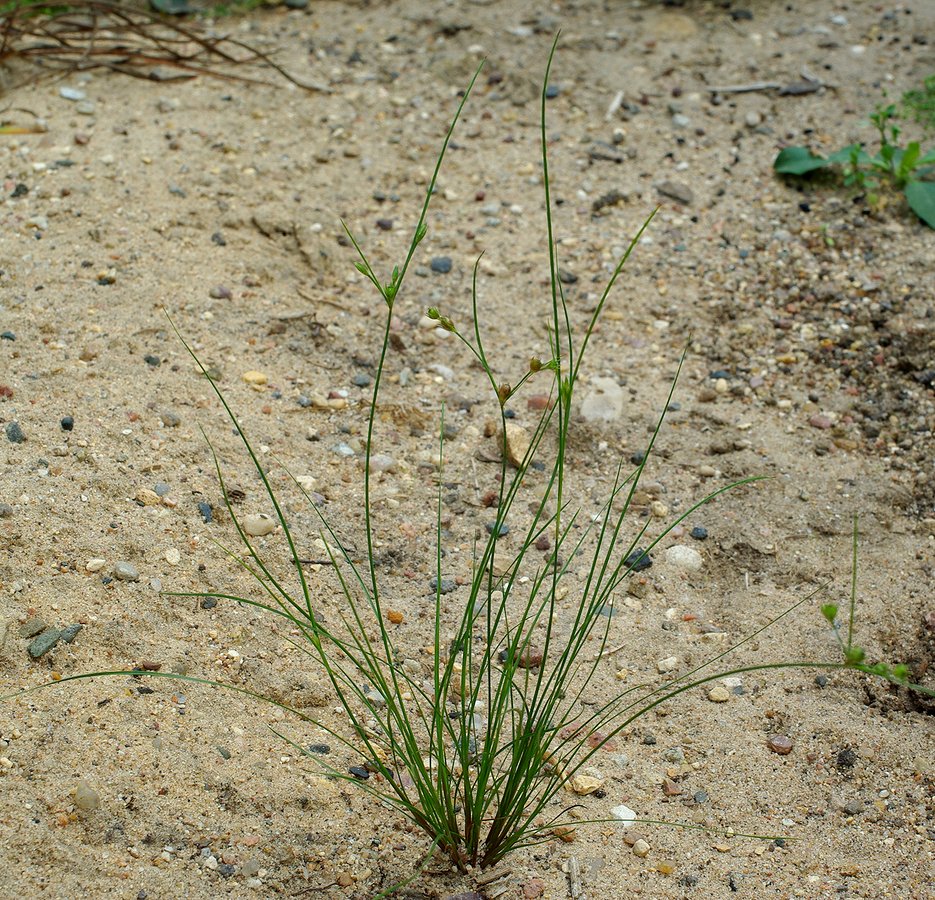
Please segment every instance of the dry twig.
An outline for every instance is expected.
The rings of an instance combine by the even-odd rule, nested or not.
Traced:
[[[43,9],[31,3],[10,11],[0,19],[0,65],[16,59],[33,63],[47,77],[66,75],[72,72],[101,68],[144,79],[158,81],[194,78],[200,75],[252,83],[264,83],[262,78],[230,70],[243,67],[271,70],[294,85],[309,91],[330,91],[326,86],[300,82],[267,54],[244,42],[228,36],[212,34],[194,24],[185,24],[143,11],[99,0],[73,0],[65,10]],[[33,72],[28,81],[36,80]]]

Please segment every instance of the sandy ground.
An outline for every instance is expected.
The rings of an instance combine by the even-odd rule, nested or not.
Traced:
[[[479,251],[481,320],[498,374],[515,381],[532,353],[545,353],[548,298],[535,98],[552,34],[561,26],[548,128],[561,257],[575,324],[584,322],[616,257],[656,203],[662,207],[614,294],[579,390],[607,413],[578,423],[569,456],[575,500],[585,516],[600,508],[618,460],[644,448],[686,341],[694,338],[671,413],[647,470],[641,511],[661,503],[675,517],[711,489],[752,474],[771,478],[717,500],[665,541],[699,549],[705,565],[690,575],[659,562],[618,609],[593,696],[606,699],[621,683],[669,679],[722,646],[698,626],[710,622],[736,640],[830,579],[826,600],[848,598],[852,516],[861,514],[858,635],[871,660],[906,661],[924,682],[935,651],[933,465],[933,236],[896,200],[877,211],[833,185],[798,188],[773,177],[770,163],[781,145],[806,141],[829,150],[871,134],[861,122],[885,89],[895,97],[935,70],[933,4],[744,3],[558,3],[539,13],[513,2],[449,4],[404,1],[369,5],[323,2],[221,22],[330,93],[207,79],[159,84],[93,72],[8,90],[3,101],[43,117],[47,133],[2,138],[3,205],[0,238],[0,674],[4,691],[86,671],[151,666],[254,687],[341,727],[322,677],[290,648],[286,631],[251,608],[168,598],[160,591],[256,592],[214,542],[236,543],[202,429],[218,449],[245,516],[271,508],[224,414],[166,320],[164,308],[215,374],[283,493],[299,537],[314,551],[315,518],[289,488],[282,466],[313,479],[330,522],[361,547],[361,458],[369,382],[383,315],[342,241],[342,217],[387,272],[401,257],[458,91],[484,55],[488,60],[446,162],[416,270],[399,299],[377,446],[394,464],[374,485],[382,577],[404,618],[397,639],[418,660],[431,604],[435,429],[443,400],[450,412],[445,575],[468,577],[472,537],[491,517],[479,498],[496,483],[495,443],[483,435],[496,407],[466,352],[419,322],[429,304],[469,324],[471,267]],[[428,843],[362,794],[325,777],[266,728],[275,722],[304,744],[324,735],[228,691],[120,676],[43,691],[0,705],[0,896],[62,898],[369,897],[415,870]],[[697,689],[623,733],[597,763],[604,790],[582,802],[589,818],[625,803],[643,816],[787,837],[783,843],[656,826],[597,825],[509,858],[505,876],[484,886],[434,863],[407,888],[408,896],[571,897],[570,865],[587,897],[933,897],[933,723],[924,705],[860,676],[793,671],[746,676],[722,704]],[[738,662],[835,657],[816,599],[738,654]],[[829,86],[813,93],[712,93],[709,88],[759,82],[802,83],[804,71]],[[36,618],[49,627],[84,626],[36,661],[27,652]],[[309,574],[324,611],[341,604],[327,567]],[[513,407],[520,425],[535,421],[521,397]],[[776,734],[792,739],[787,756],[767,746]],[[259,542],[281,560],[281,532]],[[132,565],[139,580],[114,578],[117,563]],[[637,830],[651,849],[641,858],[630,848]],[[686,535],[697,524],[709,532],[703,544]],[[332,763],[357,763],[333,747]]]

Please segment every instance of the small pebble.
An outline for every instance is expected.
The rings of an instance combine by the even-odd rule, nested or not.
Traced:
[[[670,672],[677,668],[679,661],[677,656],[671,656],[657,661],[657,671],[662,674]]]
[[[75,788],[74,795],[75,805],[80,809],[87,812],[95,810],[100,807],[100,796],[83,778]]]
[[[699,571],[703,565],[703,557],[698,551],[691,547],[684,545],[675,545],[665,550],[665,559],[667,564],[679,570],[688,572],[695,571]]]
[[[102,558],[92,558],[87,561],[84,568],[90,573],[96,573],[103,569],[106,564],[106,560]]]
[[[864,805],[862,801],[856,799],[847,802],[843,807],[843,811],[849,816],[854,816],[858,815],[864,811]]]
[[[624,565],[632,572],[640,572],[652,566],[652,559],[646,552],[640,548],[636,548],[633,552],[628,555],[624,561]]]
[[[528,431],[520,425],[514,422],[507,422],[504,429],[507,458],[512,465],[517,467],[521,465],[529,450],[531,441],[531,437]]]
[[[30,657],[34,659],[38,659],[54,648],[59,641],[61,636],[60,630],[53,628],[48,628],[36,637],[28,646],[27,651]]]
[[[367,780],[370,776],[368,769],[362,766],[351,766],[348,771],[356,778],[362,780]]]
[[[179,415],[169,410],[162,410],[159,414],[159,418],[165,427],[172,428],[178,427],[181,423],[181,419]]]
[[[452,261],[450,257],[444,256],[432,258],[430,265],[431,270],[436,273],[445,274],[450,272],[452,268]]]
[[[614,818],[620,820],[624,827],[629,827],[636,821],[637,815],[632,809],[625,805],[620,805],[612,808],[611,813]]]
[[[393,457],[385,454],[373,454],[370,459],[370,472],[394,472],[396,469],[396,462]]]
[[[12,518],[14,511],[13,507],[9,504],[4,502],[0,502],[0,518]]]
[[[61,418],[60,422],[60,426],[63,431],[72,431],[74,427],[74,421],[73,417],[69,415]]]
[[[268,379],[266,374],[262,372],[254,370],[251,370],[243,373],[242,377],[243,381],[253,386],[261,386],[266,384]]]
[[[80,623],[75,623],[61,630],[59,637],[62,642],[69,644],[73,642],[83,627]]]
[[[809,425],[817,429],[826,430],[832,427],[832,420],[827,416],[819,414],[816,414],[811,416],[808,421]]]
[[[232,298],[232,294],[229,288],[223,285],[215,285],[209,289],[209,297],[213,299],[223,299],[228,300]]]
[[[150,354],[144,355],[144,361],[150,366],[155,368],[161,366],[161,359],[157,356]]]
[[[717,685],[710,690],[707,695],[709,700],[716,703],[722,703],[727,702],[730,698],[730,691],[723,685]]]
[[[640,858],[645,858],[650,853],[650,846],[643,838],[639,839],[633,844],[632,851],[634,855]]]
[[[708,535],[707,529],[702,526],[694,526],[690,532],[690,537],[699,541],[703,541],[707,539]]]
[[[113,574],[116,579],[127,582],[137,582],[141,579],[138,571],[133,565],[128,562],[122,561],[118,561],[114,567]]]
[[[242,528],[246,534],[257,537],[271,534],[277,527],[277,522],[268,515],[262,514],[251,514],[244,517],[241,522]]]
[[[205,524],[211,523],[212,519],[212,509],[209,503],[201,500],[197,505],[200,514]]]
[[[25,436],[23,430],[17,421],[7,423],[5,431],[7,439],[12,443],[17,444],[22,444],[25,440]]]
[[[0,333],[0,339],[5,340],[11,341],[15,341],[16,337],[14,332],[7,330]]]
[[[793,749],[793,740],[787,736],[778,734],[769,736],[767,741],[767,745],[770,750],[780,755],[788,755]]]
[[[181,552],[176,548],[170,548],[165,551],[164,556],[167,562],[172,565],[175,565],[179,563],[181,559]]]
[[[452,592],[457,589],[457,583],[454,579],[448,578],[442,578],[440,584],[435,576],[429,580],[429,587],[431,591],[435,592],[437,591],[444,595]]]
[[[560,86],[551,84],[546,86],[545,95],[547,99],[553,99],[559,96],[560,92]]]
[[[18,632],[19,636],[24,639],[32,638],[43,631],[49,626],[40,618],[34,617],[19,627]]]

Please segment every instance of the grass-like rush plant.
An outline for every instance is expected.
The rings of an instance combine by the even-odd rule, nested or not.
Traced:
[[[220,685],[288,710],[324,729],[347,750],[351,763],[366,760],[366,771],[332,765],[280,731],[274,732],[334,777],[347,780],[415,823],[458,870],[491,866],[515,850],[551,839],[558,827],[583,824],[569,815],[589,788],[581,771],[606,742],[659,705],[725,675],[790,667],[851,668],[905,686],[909,673],[901,667],[869,666],[853,641],[855,579],[846,637],[838,630],[836,606],[821,608],[841,641],[842,660],[783,661],[730,668],[717,663],[816,595],[812,593],[739,642],[696,668],[659,686],[631,686],[600,705],[581,704],[605,660],[614,596],[627,578],[644,567],[654,547],[678,524],[714,497],[745,482],[725,486],[702,499],[656,535],[648,534],[649,518],[632,525],[636,491],[665,415],[661,415],[640,463],[628,472],[620,465],[598,515],[584,516],[570,498],[568,457],[573,429],[573,404],[585,354],[613,288],[652,215],[631,240],[579,336],[562,288],[552,219],[544,86],[541,101],[541,149],[551,293],[550,358],[532,359],[513,385],[498,380],[484,343],[474,265],[472,326],[467,332],[437,308],[427,313],[466,348],[485,374],[500,417],[501,456],[493,525],[474,549],[471,578],[461,605],[443,599],[442,472],[444,461],[444,426],[440,427],[434,601],[428,671],[403,659],[378,574],[371,471],[382,385],[391,343],[391,323],[408,270],[426,233],[427,214],[446,149],[473,85],[473,79],[446,134],[407,253],[388,279],[381,279],[351,228],[344,228],[358,255],[357,268],[376,290],[386,317],[368,414],[363,479],[366,553],[360,562],[313,502],[341,603],[323,610],[308,583],[299,546],[269,476],[224,395],[195,354],[189,349],[239,433],[281,526],[293,573],[291,585],[278,576],[241,524],[231,504],[219,458],[212,448],[218,479],[244,551],[228,554],[257,581],[261,599],[210,592],[174,596],[219,597],[254,607],[286,620],[296,631],[295,648],[322,668],[347,724],[331,725],[240,686]],[[510,442],[507,404],[532,379],[549,379],[552,400],[518,452]],[[533,506],[528,505],[533,462],[549,456]],[[585,571],[565,597],[571,560],[586,560]],[[133,673],[210,684],[216,681],[169,673]],[[127,672],[98,672],[64,677],[63,682]],[[515,536],[510,544],[501,539],[509,523]],[[555,48],[553,44],[543,85],[547,84]]]

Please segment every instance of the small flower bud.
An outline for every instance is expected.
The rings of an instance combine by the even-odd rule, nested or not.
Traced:
[[[433,320],[440,320],[440,315],[439,310],[435,307],[430,307],[427,311],[427,317]]]
[[[500,384],[497,391],[501,406],[505,404],[509,398],[512,392],[512,386],[508,383],[505,382]]]
[[[529,361],[529,370],[534,373],[538,372],[544,367],[540,358],[533,356]]]

